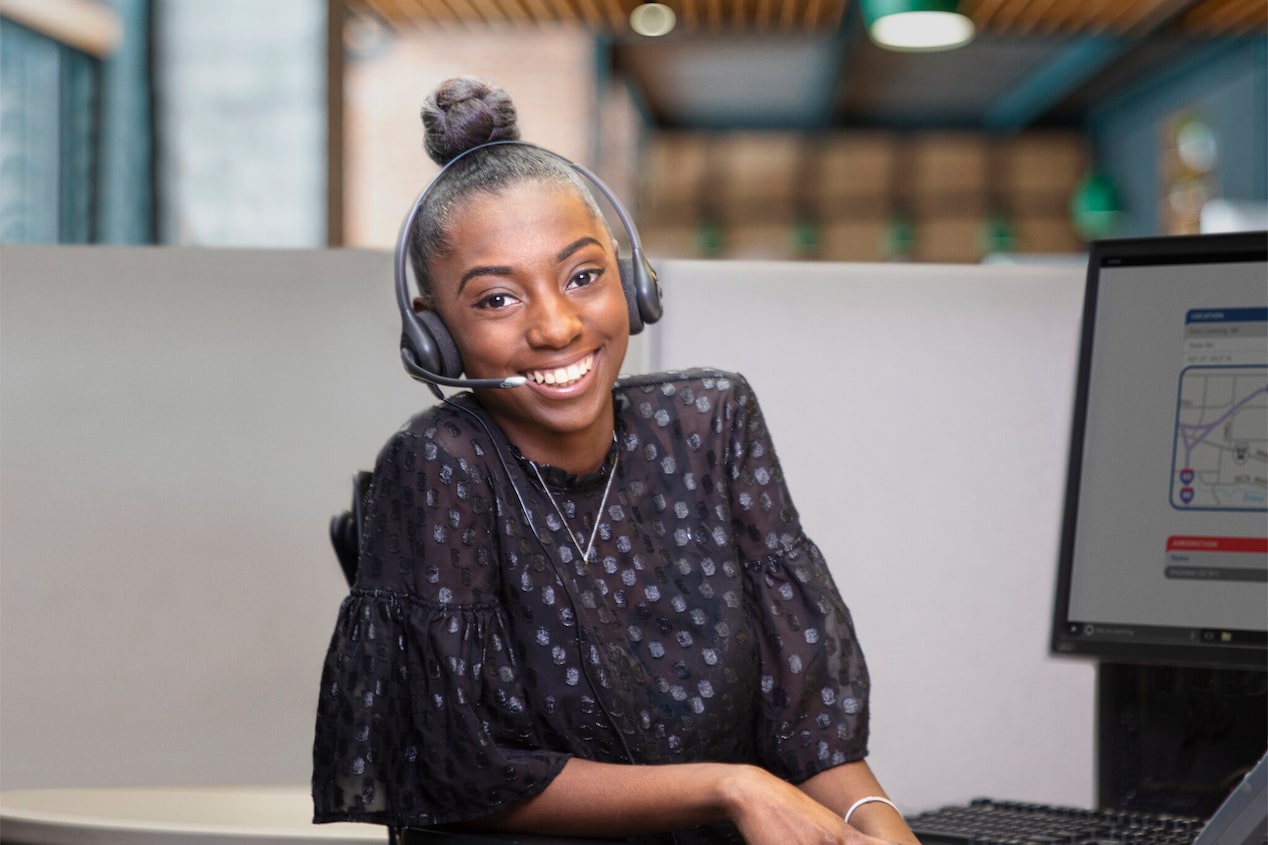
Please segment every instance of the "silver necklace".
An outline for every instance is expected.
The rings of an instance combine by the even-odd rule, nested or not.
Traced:
[[[598,509],[595,516],[594,525],[586,549],[582,549],[578,537],[571,528],[566,517],[545,482],[536,463],[529,461],[543,489],[554,508],[570,538],[584,562],[588,562],[593,549],[602,515],[619,465],[619,450],[615,454],[613,465]]]

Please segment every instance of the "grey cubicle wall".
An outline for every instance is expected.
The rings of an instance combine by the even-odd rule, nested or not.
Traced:
[[[349,502],[352,472],[372,461],[380,442],[428,397],[392,365],[397,332],[387,256],[375,252],[246,250],[5,247],[0,253],[0,733],[3,787],[300,782],[306,777],[321,654],[345,587],[326,538],[328,517]]]
[[[324,533],[329,515],[347,504],[352,471],[368,465],[388,433],[429,399],[397,366],[388,256],[381,252],[5,247],[0,262],[0,787],[300,782],[306,780],[318,667],[344,586]],[[873,762],[890,791],[913,810],[984,794],[1084,804],[1091,803],[1091,668],[1049,659],[1044,653],[1082,273],[1073,269],[666,262],[662,267],[669,315],[632,348],[631,366],[710,364],[746,372],[760,393],[805,522],[826,553],[855,612],[876,681]]]

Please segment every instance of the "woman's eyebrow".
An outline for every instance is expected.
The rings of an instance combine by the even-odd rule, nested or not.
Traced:
[[[464,273],[460,280],[457,293],[461,294],[465,286],[471,279],[481,276],[502,276],[509,275],[513,272],[511,266],[493,265],[480,265],[471,268]],[[591,236],[584,236],[565,247],[557,254],[555,259],[557,263],[562,262],[582,248],[588,245],[603,246],[597,239]]]
[[[476,277],[489,275],[490,276],[504,276],[512,274],[512,268],[508,266],[484,265],[471,268],[461,277],[458,288],[457,293],[461,294],[467,282]]]
[[[592,244],[598,246],[602,246],[598,240],[591,236],[585,236],[570,244],[558,253],[556,257],[556,262],[562,262],[584,246]]]

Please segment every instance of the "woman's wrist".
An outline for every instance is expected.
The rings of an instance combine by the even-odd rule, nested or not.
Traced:
[[[869,795],[861,798],[854,802],[844,813],[844,821],[848,824],[850,824],[855,811],[867,804],[878,803],[891,808],[893,812],[901,816],[901,812],[897,806],[890,800],[884,796],[876,795]]]
[[[760,799],[760,794],[766,781],[774,776],[759,767],[746,764],[717,764],[718,768],[715,790],[718,797],[718,806],[725,818],[736,822],[745,810],[751,810]]]

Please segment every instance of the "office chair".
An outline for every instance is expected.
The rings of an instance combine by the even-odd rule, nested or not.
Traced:
[[[372,478],[372,473],[368,471],[359,471],[354,475],[352,501],[350,509],[332,517],[329,526],[330,541],[349,587],[354,584],[357,571],[362,505]]]

